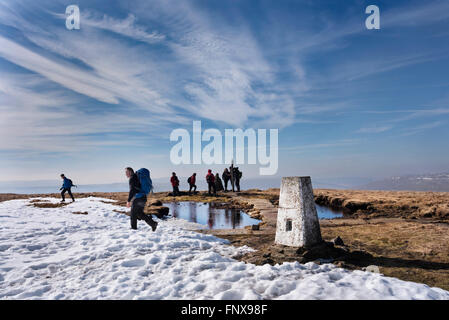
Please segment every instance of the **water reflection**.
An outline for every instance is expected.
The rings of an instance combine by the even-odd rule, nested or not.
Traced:
[[[319,220],[320,219],[331,219],[343,217],[343,212],[334,210],[328,207],[322,206],[315,204]]]
[[[242,211],[237,209],[221,208],[220,204],[210,203],[186,202],[172,202],[170,203],[165,203],[162,205],[169,207],[169,215],[174,217],[203,225],[209,229],[239,229],[248,226],[260,223],[260,220],[254,219]]]
[[[251,225],[258,224],[261,220],[254,219],[242,211],[237,209],[222,208],[220,204],[214,203],[184,202],[169,202],[162,205],[169,207],[169,215],[181,219],[200,224],[209,229],[239,229]],[[330,219],[343,217],[343,212],[333,210],[327,207],[316,205],[318,217],[320,219]]]

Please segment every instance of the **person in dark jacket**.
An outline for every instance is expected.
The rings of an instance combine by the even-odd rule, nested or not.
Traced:
[[[215,185],[216,191],[220,191],[224,190],[221,178],[220,179],[219,173],[216,173],[215,178]]]
[[[223,172],[222,177],[224,184],[224,190],[227,191],[227,189],[228,183],[231,178],[231,175],[228,169],[226,167]]]
[[[137,175],[132,168],[128,167],[125,169],[125,173],[129,181],[129,193],[127,203],[127,208],[131,207],[130,220],[131,218],[131,228],[135,230],[137,229],[137,220],[144,220],[152,229],[152,231],[155,231],[158,223],[153,220],[151,215],[146,215],[144,212],[145,205],[147,200],[146,196],[136,198],[136,196],[140,191],[141,187],[139,179]]]
[[[193,187],[194,189],[193,191],[195,195],[197,187],[195,183],[196,183],[196,173],[192,173],[194,174],[192,176],[188,178],[189,190],[189,196],[191,193]]]
[[[179,195],[179,181],[178,177],[177,177],[175,172],[172,172],[172,176],[170,180],[171,184],[172,184],[173,192],[173,196],[175,196]]]
[[[61,189],[60,187],[61,192],[62,200],[61,202],[65,202],[65,192],[68,192],[73,202],[75,201],[74,197],[71,191],[72,183],[72,182],[70,179],[66,178],[64,174],[62,174],[60,175],[63,180],[63,183]]]
[[[212,172],[210,168],[208,171],[208,174],[206,176],[206,180],[208,184],[208,194],[211,195],[211,190],[213,190],[213,194],[216,195],[215,180],[214,174]]]

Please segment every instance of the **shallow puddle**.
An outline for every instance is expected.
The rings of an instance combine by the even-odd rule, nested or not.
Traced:
[[[334,210],[328,207],[323,206],[315,204],[319,220],[320,219],[330,219],[339,218],[343,217],[343,212]]]
[[[171,203],[165,203],[162,205],[169,207],[169,215],[174,217],[203,225],[209,229],[235,229],[244,228],[245,226],[256,225],[262,221],[254,219],[240,209],[223,209],[219,204],[194,202],[173,202]]]
[[[209,229],[237,229],[242,228],[260,223],[261,221],[250,217],[250,216],[241,210],[237,209],[224,209],[218,204],[212,203],[190,202],[176,202],[164,203],[163,205],[169,207],[169,215],[179,219],[183,219],[192,222],[200,224]],[[334,211],[329,208],[317,205],[316,206],[319,219],[330,219],[344,216],[342,212]]]

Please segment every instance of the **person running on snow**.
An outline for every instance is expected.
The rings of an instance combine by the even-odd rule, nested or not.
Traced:
[[[208,173],[206,176],[206,180],[208,184],[208,192],[209,196],[211,193],[212,188],[213,190],[213,194],[216,195],[215,178],[213,174],[211,168],[210,170],[209,168]]]
[[[179,195],[179,181],[178,177],[177,177],[175,172],[172,172],[172,176],[170,180],[171,183],[173,188],[173,196],[175,196]]]
[[[61,192],[62,200],[61,202],[65,202],[65,192],[69,192],[68,193],[72,199],[72,202],[76,201],[75,200],[73,195],[71,191],[71,187],[74,186],[71,180],[67,178],[66,178],[64,174],[62,174],[60,175],[63,180],[63,183],[61,188],[59,189],[63,191]]]
[[[192,173],[194,174],[190,177],[189,177],[187,181],[189,185],[189,196],[191,193],[192,188],[194,188],[193,192],[194,192],[195,195],[197,187],[195,183],[196,183],[196,173]]]
[[[131,207],[131,212],[130,216],[131,222],[131,228],[135,230],[137,229],[137,219],[141,220],[142,219],[152,228],[152,232],[156,230],[158,223],[153,220],[151,215],[146,215],[144,212],[145,205],[147,200],[147,196],[140,194],[141,190],[141,186],[139,178],[132,168],[128,167],[125,169],[125,173],[129,181],[129,194],[127,204],[127,208]]]

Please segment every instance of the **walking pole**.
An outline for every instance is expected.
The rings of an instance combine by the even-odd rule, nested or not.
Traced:
[[[231,168],[231,179],[232,191],[235,192],[234,183],[234,170],[233,161],[232,159],[230,170]]]

